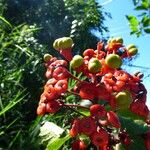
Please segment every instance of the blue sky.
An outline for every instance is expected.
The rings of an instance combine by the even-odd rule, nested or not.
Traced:
[[[99,3],[103,5],[104,11],[109,12],[111,13],[112,17],[112,19],[107,18],[106,22],[105,20],[105,25],[108,27],[110,32],[105,34],[106,38],[108,35],[111,36],[116,37],[121,36],[124,40],[124,44],[126,45],[130,44],[134,44],[138,47],[139,51],[139,56],[134,60],[132,64],[134,65],[148,67],[146,68],[150,68],[150,35],[142,35],[141,37],[137,38],[136,35],[130,35],[130,29],[128,23],[128,22],[125,16],[128,15],[137,15],[140,13],[136,11],[134,11],[134,7],[132,1],[133,0],[98,0]],[[144,73],[144,75],[143,82],[148,92],[147,103],[150,109],[150,77],[146,77],[150,74],[150,69],[144,69],[131,67],[125,66],[125,69],[132,74],[133,73],[137,70],[138,70]]]

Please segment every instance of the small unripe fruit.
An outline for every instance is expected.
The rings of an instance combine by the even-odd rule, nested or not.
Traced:
[[[68,37],[63,37],[62,39],[62,43],[61,48],[64,49],[71,48],[73,44],[73,42],[72,38]]]
[[[74,69],[80,67],[84,62],[84,61],[83,57],[79,55],[75,55],[72,60],[71,59],[70,66]]]
[[[73,40],[69,37],[61,37],[63,38],[56,39],[53,44],[54,49],[58,50],[62,49],[66,49],[71,48],[73,44]]]
[[[44,61],[47,62],[52,58],[52,55],[48,54],[45,54],[44,57]]]
[[[59,49],[59,47],[58,43],[60,39],[61,38],[57,39],[56,39],[53,44],[53,48],[57,50]]]
[[[112,43],[116,43],[116,38],[113,38],[109,41]]]
[[[117,43],[119,43],[123,44],[123,39],[121,37],[117,37],[116,40]]]
[[[88,70],[92,73],[96,73],[100,71],[102,67],[101,63],[100,62],[97,58],[94,58],[90,59],[90,60],[88,64]]]
[[[115,96],[117,104],[119,107],[120,108],[124,109],[128,108],[131,102],[131,94],[127,91],[123,91],[121,92],[120,92]]]
[[[130,56],[136,55],[138,51],[138,49],[136,48],[130,48],[132,49],[128,49],[128,52]]]
[[[106,58],[105,60],[107,65],[111,68],[115,68],[113,69],[117,68],[120,68],[122,64],[122,61],[120,57],[118,56],[120,55],[114,54],[109,54]]]
[[[133,44],[131,44],[126,47],[127,49],[128,50],[132,48],[136,48],[137,47]]]

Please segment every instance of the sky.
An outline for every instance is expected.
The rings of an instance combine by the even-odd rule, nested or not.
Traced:
[[[134,67],[124,66],[124,67],[128,72],[132,74],[137,70],[142,72],[143,74],[144,72],[143,82],[148,92],[147,97],[147,104],[150,109],[150,77],[147,76],[150,74],[150,33],[149,35],[147,34],[143,35],[138,38],[137,39],[136,35],[130,35],[130,31],[129,24],[125,16],[128,15],[133,15],[137,16],[140,12],[138,12],[134,10],[134,6],[132,2],[132,0],[98,0],[99,4],[103,6],[104,10],[105,11],[110,13],[112,17],[112,19],[107,18],[105,22],[105,24],[109,29],[110,32],[105,34],[106,37],[110,36],[111,37],[122,37],[124,40],[124,45],[135,44],[138,48],[139,52],[139,56],[132,62],[132,65],[141,66],[145,67],[146,69]]]

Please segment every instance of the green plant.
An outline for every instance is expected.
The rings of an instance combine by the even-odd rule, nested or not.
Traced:
[[[150,32],[150,13],[149,15],[150,8],[150,4],[149,0],[132,0],[134,4],[135,8],[136,11],[140,12],[138,16],[128,15],[125,17],[128,19],[131,31],[131,34],[135,34],[138,37],[143,34],[149,34]]]
[[[0,147],[5,149],[6,148],[14,148],[17,144],[20,138],[20,144],[22,143],[21,140],[23,140],[27,133],[28,128],[27,125],[36,117],[35,112],[36,107],[37,101],[32,99],[38,99],[39,95],[38,92],[34,92],[37,90],[40,91],[40,88],[44,80],[40,77],[43,75],[44,68],[41,65],[42,60],[41,59],[42,52],[44,49],[44,47],[38,43],[36,39],[34,38],[34,34],[40,29],[35,26],[31,26],[24,24],[18,26],[14,26],[7,20],[4,17],[0,16],[0,22],[1,26],[0,31],[0,82],[1,80],[0,87],[0,124],[1,128],[0,129],[1,133],[0,138]],[[34,107],[30,107],[31,105],[36,106]],[[38,67],[41,66],[41,69]]]

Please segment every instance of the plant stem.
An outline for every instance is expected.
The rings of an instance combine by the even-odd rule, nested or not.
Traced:
[[[74,107],[81,108],[89,110],[89,108],[79,105],[75,104],[64,104],[64,106],[70,107]]]
[[[69,90],[66,91],[74,95],[81,96],[77,93]]]
[[[66,104],[63,105],[67,107],[78,114],[83,115],[81,116],[87,117],[87,116],[81,113],[75,109],[70,106]]]

